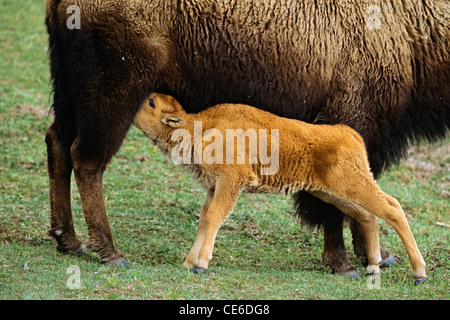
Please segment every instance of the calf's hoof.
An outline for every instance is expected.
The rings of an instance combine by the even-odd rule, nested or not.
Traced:
[[[416,287],[417,285],[421,285],[425,283],[427,280],[427,278],[417,278],[416,277],[415,282]]]
[[[375,274],[380,274],[380,266],[378,265],[368,265],[366,269],[366,274],[370,274],[368,275]]]
[[[194,274],[205,274],[207,273],[207,269],[202,268],[198,267],[194,267],[192,271],[193,271]]]
[[[380,262],[380,267],[383,268],[390,267],[388,266],[395,265],[397,263],[395,259],[395,258],[390,255],[390,256],[384,259]]]

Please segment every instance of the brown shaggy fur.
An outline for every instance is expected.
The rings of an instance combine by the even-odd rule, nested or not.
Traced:
[[[380,29],[367,28],[372,0],[306,0],[300,1],[270,0],[47,0],[46,24],[48,29],[51,72],[53,83],[55,120],[46,135],[50,183],[51,231],[61,251],[78,252],[82,246],[72,226],[70,195],[70,173],[74,170],[89,231],[91,247],[100,253],[103,263],[123,263],[123,255],[114,245],[107,217],[102,191],[102,175],[108,163],[120,146],[141,103],[151,90],[174,95],[191,113],[219,103],[232,102],[248,104],[284,117],[299,119],[307,122],[342,123],[354,128],[365,140],[372,172],[377,177],[385,166],[400,160],[409,142],[424,138],[435,139],[445,136],[450,124],[450,68],[449,25],[450,7],[447,0],[412,0],[376,2],[380,9]],[[294,194],[298,214],[307,224],[323,226],[325,234],[324,260],[335,272],[345,272],[353,268],[347,259],[342,235],[343,213],[304,191]],[[81,29],[68,29],[66,25],[69,5],[79,5],[81,15]],[[360,225],[351,223],[356,254],[364,254],[365,248]]]
[[[146,101],[134,120],[135,125],[157,144],[160,149],[170,155],[178,144],[186,145],[185,136],[180,140],[177,134],[174,139],[175,130],[182,128],[189,132],[189,153],[188,167],[207,190],[207,199],[200,217],[196,241],[188,256],[184,265],[205,273],[211,258],[216,235],[221,224],[228,216],[241,192],[258,193],[290,193],[304,190],[326,202],[332,204],[357,220],[362,226],[366,236],[369,273],[378,273],[381,256],[378,240],[378,222],[376,217],[381,217],[393,226],[403,241],[410,257],[416,280],[423,282],[425,278],[425,263],[418,249],[407,222],[405,215],[397,201],[380,190],[371,173],[363,139],[351,128],[341,125],[314,125],[296,120],[282,118],[261,110],[245,105],[224,104],[215,106],[196,114],[187,114],[173,97],[159,94],[152,94],[150,98],[151,104]],[[211,140],[203,136],[212,129],[218,131],[224,137],[229,138],[228,131],[241,129],[245,132],[265,130],[271,133],[267,141],[275,144],[273,128],[279,132],[275,138],[278,143],[276,151],[271,145],[267,146],[278,156],[279,166],[271,174],[265,175],[261,169],[266,165],[260,161],[251,161],[250,147],[256,140],[245,143],[245,161],[237,162],[238,153],[235,147],[233,161],[225,161],[225,152],[222,158],[212,162],[194,160],[195,139],[200,141],[203,152],[213,143],[215,152],[235,145],[234,136],[232,143],[223,141],[217,145],[218,136]],[[255,160],[260,158],[260,145],[263,138],[259,137]],[[196,122],[201,124],[201,136],[194,128]]]

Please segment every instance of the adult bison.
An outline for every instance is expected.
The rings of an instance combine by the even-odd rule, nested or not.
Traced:
[[[83,253],[81,241],[76,236],[72,222],[70,199],[70,175],[74,172],[88,228],[91,248],[99,253],[103,263],[128,265],[121,252],[115,247],[107,218],[102,191],[102,175],[108,163],[119,148],[144,98],[153,90],[173,95],[192,113],[204,107],[225,102],[249,104],[276,114],[309,122],[344,123],[356,129],[364,138],[373,172],[376,177],[388,166],[401,158],[409,142],[424,138],[433,140],[445,136],[449,126],[450,92],[450,3],[446,0],[361,1],[337,0],[270,0],[47,0],[46,22],[48,30],[55,119],[46,136],[50,183],[51,229],[49,233],[56,239],[60,252]],[[342,234],[344,213],[303,192],[295,194],[298,215],[308,224],[323,227],[325,236],[323,259],[334,271],[352,276],[358,275],[347,259]],[[351,225],[355,253],[365,256],[365,244],[361,227],[352,220]],[[392,262],[393,258],[383,250],[382,255],[386,263]]]

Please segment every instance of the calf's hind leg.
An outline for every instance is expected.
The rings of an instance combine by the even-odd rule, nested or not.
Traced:
[[[332,203],[337,207],[355,218],[363,226],[367,244],[367,252],[369,263],[368,272],[376,271],[379,267],[374,265],[381,260],[376,255],[379,248],[378,239],[378,232],[375,232],[366,222],[370,220],[369,216],[374,215],[383,219],[391,225],[400,237],[407,251],[414,273],[416,284],[420,284],[425,282],[427,278],[425,270],[425,263],[409,227],[406,217],[398,202],[393,198],[381,191],[374,181],[368,181],[360,184],[365,186],[357,190],[347,190],[339,195],[332,195],[321,191],[313,193],[318,197],[325,201]],[[376,249],[375,241],[378,245],[378,249]]]
[[[387,221],[399,235],[407,251],[413,270],[416,284],[423,284],[427,279],[425,268],[426,264],[418,248],[405,215],[400,205],[397,200],[389,196],[380,190],[379,193],[381,199],[380,203],[384,203],[384,206],[370,202],[366,204],[367,209],[374,213],[379,217]]]
[[[367,264],[366,247],[365,238],[363,230],[361,226],[354,218],[350,218],[349,223],[350,229],[352,233],[352,242],[354,247],[354,251],[357,256],[365,258]],[[397,263],[394,257],[386,250],[380,245],[380,251],[382,259],[380,265],[381,268],[388,267]]]
[[[310,193],[325,202],[330,203],[343,212],[356,219],[361,225],[364,232],[366,243],[366,249],[368,262],[367,273],[379,273],[379,263],[381,262],[381,258],[378,233],[378,224],[377,217],[367,211],[356,203],[329,193],[322,191],[311,191]]]

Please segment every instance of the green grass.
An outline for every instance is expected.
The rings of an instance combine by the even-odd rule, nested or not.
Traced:
[[[0,6],[0,299],[394,299],[449,299],[449,197],[449,139],[434,145],[423,145],[422,151],[411,156],[435,166],[433,170],[424,170],[418,165],[407,162],[390,170],[379,181],[383,189],[402,203],[417,241],[426,261],[429,280],[425,286],[413,287],[412,271],[403,245],[391,227],[381,220],[380,236],[382,245],[393,253],[398,262],[397,266],[381,271],[380,289],[370,289],[367,284],[368,276],[356,281],[332,274],[330,269],[321,264],[323,237],[320,232],[304,230],[292,216],[292,202],[287,196],[242,195],[233,213],[220,229],[209,273],[205,276],[197,276],[182,268],[181,264],[195,238],[197,219],[206,194],[185,170],[170,163],[134,128],[129,133],[121,149],[106,171],[104,181],[106,204],[116,244],[132,265],[130,271],[102,266],[97,255],[90,252],[82,258],[56,253],[54,241],[46,235],[49,225],[49,200],[44,135],[53,118],[48,113],[50,91],[47,52],[47,37],[44,24],[44,0],[3,0]],[[74,222],[78,235],[87,241],[87,231],[75,183],[72,183],[72,198]],[[74,265],[80,268],[81,289],[69,289],[66,285],[71,276],[66,270]],[[350,233],[346,230],[345,235],[351,262],[364,274],[363,263],[352,254]],[[448,226],[439,226],[438,221]],[[435,150],[443,151],[436,155]]]

